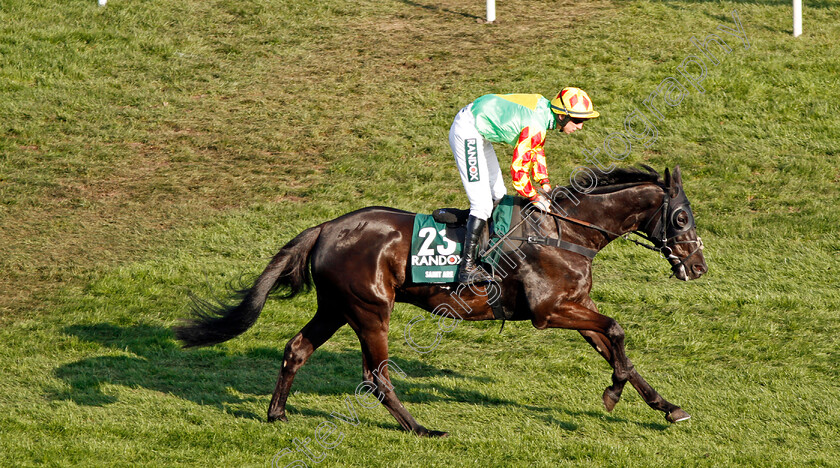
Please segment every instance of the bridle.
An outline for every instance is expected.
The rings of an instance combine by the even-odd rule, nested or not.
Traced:
[[[675,196],[671,197],[669,193],[671,189],[666,186],[664,192],[663,203],[654,215],[643,228],[641,233],[634,231],[633,233],[650,241],[653,247],[644,246],[658,251],[669,261],[678,261],[672,264],[672,277],[679,269],[684,268],[685,263],[692,257],[703,250],[703,241],[698,235],[696,240],[677,240],[678,237],[697,227],[687,197],[680,186],[672,188],[677,191]],[[682,259],[674,255],[672,247],[678,244],[696,244],[694,250]],[[655,219],[656,223],[651,231],[647,229]],[[648,236],[645,231],[652,232]]]
[[[672,278],[681,268],[685,274],[684,264],[692,257],[703,250],[703,242],[699,236],[694,240],[677,240],[678,237],[697,227],[686,195],[680,186],[673,187],[677,192],[674,198],[670,196],[671,187],[667,185],[663,187],[664,191],[663,202],[654,215],[642,229],[622,235],[611,231],[591,223],[550,211],[544,213],[569,222],[596,230],[616,238],[621,238],[648,249],[659,253],[670,262],[677,261],[672,264]],[[681,259],[674,254],[672,247],[679,244],[698,244],[692,252]],[[634,234],[649,242],[647,243],[631,238],[628,234]],[[656,220],[652,230],[648,231],[648,227]],[[646,231],[652,233],[647,235]]]

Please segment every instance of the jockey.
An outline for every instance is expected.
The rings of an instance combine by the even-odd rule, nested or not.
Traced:
[[[531,182],[531,176],[547,192],[551,190],[543,147],[548,129],[557,128],[568,135],[580,129],[585,121],[599,116],[586,92],[578,88],[566,87],[551,101],[538,94],[490,94],[482,96],[459,111],[450,129],[449,141],[470,205],[470,213],[458,277],[460,283],[488,282],[493,280],[476,262],[476,251],[480,237],[495,203],[507,193],[502,174],[492,143],[506,143],[514,147],[511,169],[512,181],[515,189],[522,196],[531,200],[538,209],[548,211],[549,201],[537,192]]]

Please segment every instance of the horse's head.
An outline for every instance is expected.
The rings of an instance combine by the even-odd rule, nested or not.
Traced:
[[[672,173],[666,168],[664,178],[664,184],[665,195],[662,205],[648,224],[645,232],[670,263],[674,274],[677,278],[686,281],[698,278],[708,270],[702,251],[703,247],[702,241],[696,233],[696,225],[689,201],[683,189],[680,169],[677,165]]]

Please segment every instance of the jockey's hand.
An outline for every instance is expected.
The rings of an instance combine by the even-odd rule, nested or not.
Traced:
[[[543,195],[539,195],[534,199],[532,200],[532,204],[541,211],[548,212],[550,211],[550,204],[547,198]]]

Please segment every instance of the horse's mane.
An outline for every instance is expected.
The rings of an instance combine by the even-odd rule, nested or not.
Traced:
[[[664,182],[658,172],[648,165],[640,164],[640,168],[632,167],[626,167],[616,168],[606,174],[596,167],[589,167],[587,171],[580,171],[576,177],[575,182],[578,187],[589,187],[592,183],[591,174],[596,174],[596,187],[586,193],[597,194],[608,193],[628,185],[633,185],[643,183],[652,183],[663,186]],[[579,192],[571,186],[566,186],[564,191],[563,189],[553,191],[552,196],[556,198],[561,197],[568,193]]]

